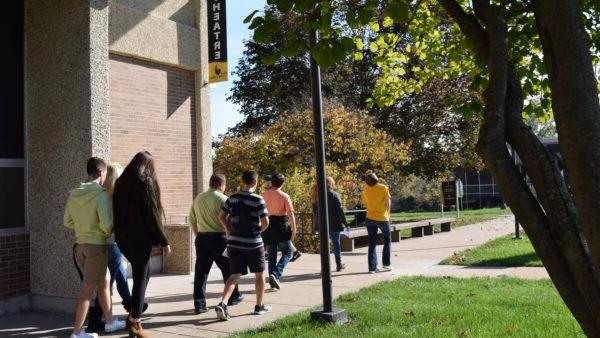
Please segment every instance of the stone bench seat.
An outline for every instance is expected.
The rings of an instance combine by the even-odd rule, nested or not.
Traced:
[[[391,238],[392,242],[399,242],[401,239],[401,230],[406,229],[411,229],[411,233],[412,237],[420,237],[434,235],[434,225],[441,225],[441,232],[446,232],[451,231],[451,225],[455,220],[455,218],[437,218],[435,219],[430,219],[413,222],[391,224]],[[341,236],[341,252],[351,252],[359,245],[368,244],[368,232],[365,226],[358,228],[352,228],[350,232],[349,237],[345,236]],[[378,244],[383,244],[383,236],[380,230],[378,228]]]

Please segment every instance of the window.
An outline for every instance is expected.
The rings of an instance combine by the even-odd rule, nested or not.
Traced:
[[[1,55],[2,68],[2,75],[0,79],[0,229],[20,227],[25,227],[25,178],[24,109],[24,81],[23,34],[23,1],[10,0],[0,2],[0,43],[3,47]]]

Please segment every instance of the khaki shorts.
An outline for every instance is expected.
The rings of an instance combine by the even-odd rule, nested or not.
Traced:
[[[76,259],[79,266],[83,273],[83,282],[87,284],[97,285],[101,285],[104,283],[107,271],[108,261],[108,251],[106,245],[86,244],[77,244],[75,251]]]

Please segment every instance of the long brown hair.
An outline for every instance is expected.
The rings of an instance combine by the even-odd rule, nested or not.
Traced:
[[[311,190],[311,199],[313,203],[319,202],[318,201],[318,188],[317,184],[314,184]],[[327,176],[326,179],[327,190],[330,191],[334,191],[335,189],[335,181],[331,176]]]
[[[144,192],[143,198],[146,205],[155,206],[160,216],[164,217],[164,212],[161,200],[160,188],[156,174],[153,156],[147,151],[141,151],[136,154],[118,179],[115,185],[115,194],[122,194],[125,196],[139,190],[135,189],[141,184]]]

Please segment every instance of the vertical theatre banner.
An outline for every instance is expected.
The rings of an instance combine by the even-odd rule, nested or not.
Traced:
[[[228,77],[227,52],[226,12],[226,0],[206,0],[208,3],[208,33],[209,67],[209,83],[213,83],[227,81]]]

